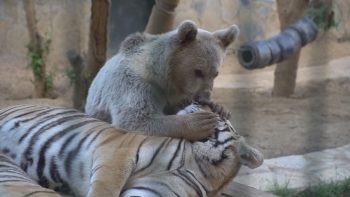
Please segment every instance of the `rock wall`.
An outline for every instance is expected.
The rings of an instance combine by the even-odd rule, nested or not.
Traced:
[[[225,28],[233,24],[237,24],[240,28],[241,34],[238,40],[231,46],[237,48],[242,44],[248,41],[262,40],[267,39],[279,33],[280,23],[278,17],[277,8],[275,0],[181,0],[180,4],[177,8],[177,15],[175,20],[174,29],[184,20],[189,19],[195,21],[199,27],[210,31],[214,31],[218,29]],[[339,23],[338,28],[332,28],[328,33],[320,32],[318,38],[314,43],[310,44],[303,48],[300,60],[301,66],[308,65],[313,65],[321,63],[325,63],[331,58],[337,58],[347,56],[350,49],[348,43],[344,46],[337,43],[342,41],[346,42],[350,40],[350,0],[334,0],[335,4],[334,9],[336,22]],[[224,73],[233,73],[258,72],[260,70],[248,71],[240,66],[235,55],[235,50],[227,54],[223,69]],[[267,67],[262,70],[273,69],[273,67]]]
[[[174,27],[176,27],[184,20],[189,19],[194,21],[201,28],[210,31],[214,31],[219,29],[226,28],[233,24],[237,24],[241,30],[241,35],[235,45],[248,41],[263,39],[279,32],[278,30],[279,24],[276,13],[276,8],[274,0],[262,0],[258,1],[246,0],[181,0],[177,10],[177,15],[175,21]]]
[[[238,24],[241,30],[241,35],[237,41],[231,46],[236,48],[247,41],[266,39],[279,33],[279,22],[275,0],[181,0],[177,10],[174,27],[175,28],[184,20],[189,19],[195,21],[200,28],[212,31],[230,26],[232,24]],[[65,54],[67,50],[74,49],[84,53],[87,49],[91,0],[35,0],[36,15],[39,32],[42,34],[49,31],[52,35],[52,41],[48,67],[55,65],[60,69],[66,69],[70,67]],[[9,54],[29,60],[27,53],[26,44],[28,44],[28,34],[22,0],[0,0],[0,53]],[[336,19],[339,23],[338,29],[332,29],[326,37],[323,32],[317,42],[333,42],[332,48],[339,45],[334,45],[334,43],[350,41],[350,0],[335,0],[335,11]],[[123,20],[119,19],[111,23],[110,50],[114,54],[117,50],[121,39],[115,35],[120,31],[131,30],[136,28],[122,28],[119,24],[126,25],[132,21],[130,18],[126,18],[124,23]],[[235,56],[235,51],[231,51],[228,55],[225,62],[226,67],[230,67],[227,72],[245,72],[245,70],[239,66]],[[319,46],[328,47],[324,44],[312,44],[303,51],[301,59],[305,62],[311,63],[314,61],[308,61],[310,54],[306,51],[315,50],[321,50]],[[131,11],[127,12],[136,19],[142,17],[144,21],[148,19],[145,15],[150,8],[149,4],[154,1],[148,0],[147,6],[143,10],[132,13]],[[121,4],[118,9],[113,8],[112,12],[120,11],[120,14],[111,14],[112,17],[127,17],[124,11],[132,9],[129,5],[123,9]],[[339,56],[343,56],[349,49],[343,49],[338,47],[334,53]],[[139,30],[144,28],[140,26]],[[316,59],[320,59],[315,55]],[[144,6],[145,3],[139,6]],[[112,45],[117,47],[112,48]]]
[[[48,59],[48,65],[49,69],[56,64],[58,68],[67,68],[69,65],[65,54],[68,49],[76,49],[80,51],[86,51],[87,47],[90,12],[90,0],[34,0],[35,4],[37,24],[39,33],[43,35],[47,32],[52,35],[51,38],[52,42]],[[28,51],[25,46],[29,43],[29,38],[23,6],[23,0],[0,0],[0,53],[5,53],[29,60],[28,55]]]

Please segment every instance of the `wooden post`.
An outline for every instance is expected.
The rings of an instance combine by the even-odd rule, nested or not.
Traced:
[[[301,50],[297,50],[293,56],[286,60],[277,64],[275,71],[274,85],[272,95],[278,97],[288,97],[294,93],[295,83],[297,75],[298,63],[300,51]],[[277,8],[279,16],[280,24],[280,30],[283,31],[289,27],[289,25],[303,17],[303,16],[308,5],[308,0],[277,0]]]
[[[151,34],[159,34],[168,32],[172,30],[173,30],[173,26],[175,15],[175,9],[179,3],[179,0],[156,0],[156,3],[153,8],[147,25],[146,28],[145,32]]]
[[[92,0],[91,11],[91,16],[90,29],[88,49],[87,58],[85,64],[83,64],[83,58],[79,55],[77,51],[68,51],[67,56],[74,70],[75,74],[75,84],[73,100],[74,102],[74,108],[83,111],[85,106],[87,96],[90,85],[102,66],[105,64],[107,51],[108,31],[108,19],[110,11],[111,1],[109,0]]]

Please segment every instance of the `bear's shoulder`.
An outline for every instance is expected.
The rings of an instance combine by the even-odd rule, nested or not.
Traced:
[[[133,52],[140,48],[143,45],[148,42],[150,42],[155,39],[156,39],[156,36],[151,35],[144,33],[137,32],[130,35],[122,42],[120,48],[120,52]]]

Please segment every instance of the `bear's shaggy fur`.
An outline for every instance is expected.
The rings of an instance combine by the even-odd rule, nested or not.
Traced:
[[[176,30],[160,35],[153,35],[137,33],[130,35],[122,44],[118,54],[106,62],[93,81],[89,90],[85,110],[87,114],[110,123],[117,128],[129,131],[135,131],[150,135],[177,137],[193,140],[203,139],[213,133],[216,125],[216,114],[209,112],[198,112],[177,117],[174,110],[186,105],[190,102],[197,101],[202,104],[208,104],[223,117],[228,117],[229,113],[227,109],[210,101],[214,78],[217,76],[225,55],[226,49],[236,38],[239,34],[239,28],[235,25],[212,33],[197,28],[193,21],[184,21]]]

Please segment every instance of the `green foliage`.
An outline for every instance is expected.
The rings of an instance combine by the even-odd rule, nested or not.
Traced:
[[[278,196],[285,197],[349,197],[350,195],[350,179],[346,179],[345,181],[334,181],[324,182],[320,183],[317,187],[308,188],[300,192],[295,191],[297,190],[289,189],[288,187],[288,183],[281,186],[276,182],[274,182],[273,189],[270,191],[274,194]]]
[[[54,88],[54,80],[56,73],[57,69],[56,64],[53,68],[53,70],[51,70],[47,76],[44,72],[42,67],[44,63],[43,56],[45,55],[49,55],[51,43],[52,43],[52,36],[51,32],[46,32],[44,33],[45,37],[44,44],[43,48],[35,49],[30,48],[32,47],[26,46],[28,48],[29,52],[29,56],[31,59],[30,63],[27,65],[27,69],[31,69],[32,70],[35,77],[45,77],[46,79],[46,88],[45,92],[48,93],[48,92],[53,90]]]
[[[75,82],[75,79],[76,75],[74,69],[67,69],[66,71],[66,75],[69,79],[70,81],[70,85],[73,86]]]
[[[334,181],[326,182],[321,183],[321,184],[314,188],[310,188],[301,193],[296,195],[296,197],[346,197],[350,196],[350,179],[345,180],[347,181],[342,182],[338,182]]]
[[[288,181],[286,181],[283,185],[279,185],[277,181],[278,180],[274,180],[273,184],[273,188],[269,191],[272,193],[278,196],[285,197],[293,197],[293,194],[296,192],[293,190],[288,188],[289,184],[289,180],[290,182],[289,178]]]
[[[338,28],[338,25],[339,27],[341,21],[342,15],[341,8],[340,10],[340,14],[341,16],[339,21],[337,22],[335,21],[334,12],[333,10],[330,14],[329,12],[335,8],[333,7],[329,7],[326,5],[324,5],[319,8],[313,8],[311,7],[306,10],[306,16],[314,21],[318,27],[323,29],[326,31],[333,27]],[[326,16],[326,14],[328,15],[330,16]],[[335,2],[334,2],[335,4],[337,3]]]
[[[85,79],[89,79],[91,77],[91,73],[84,73],[84,75]]]
[[[27,66],[27,69],[32,69],[34,76],[39,77],[45,76],[42,70],[43,61],[42,58],[42,51],[40,50],[32,50],[29,52],[29,56],[30,56],[32,60],[31,61]]]
[[[50,32],[45,32],[44,35],[49,38],[47,40],[46,38],[45,45],[45,50],[47,55],[48,55],[50,51],[50,47],[52,40],[52,33]]]
[[[46,77],[46,90],[48,91],[52,91],[54,88],[54,79],[56,75],[57,67],[55,64],[53,68]]]

